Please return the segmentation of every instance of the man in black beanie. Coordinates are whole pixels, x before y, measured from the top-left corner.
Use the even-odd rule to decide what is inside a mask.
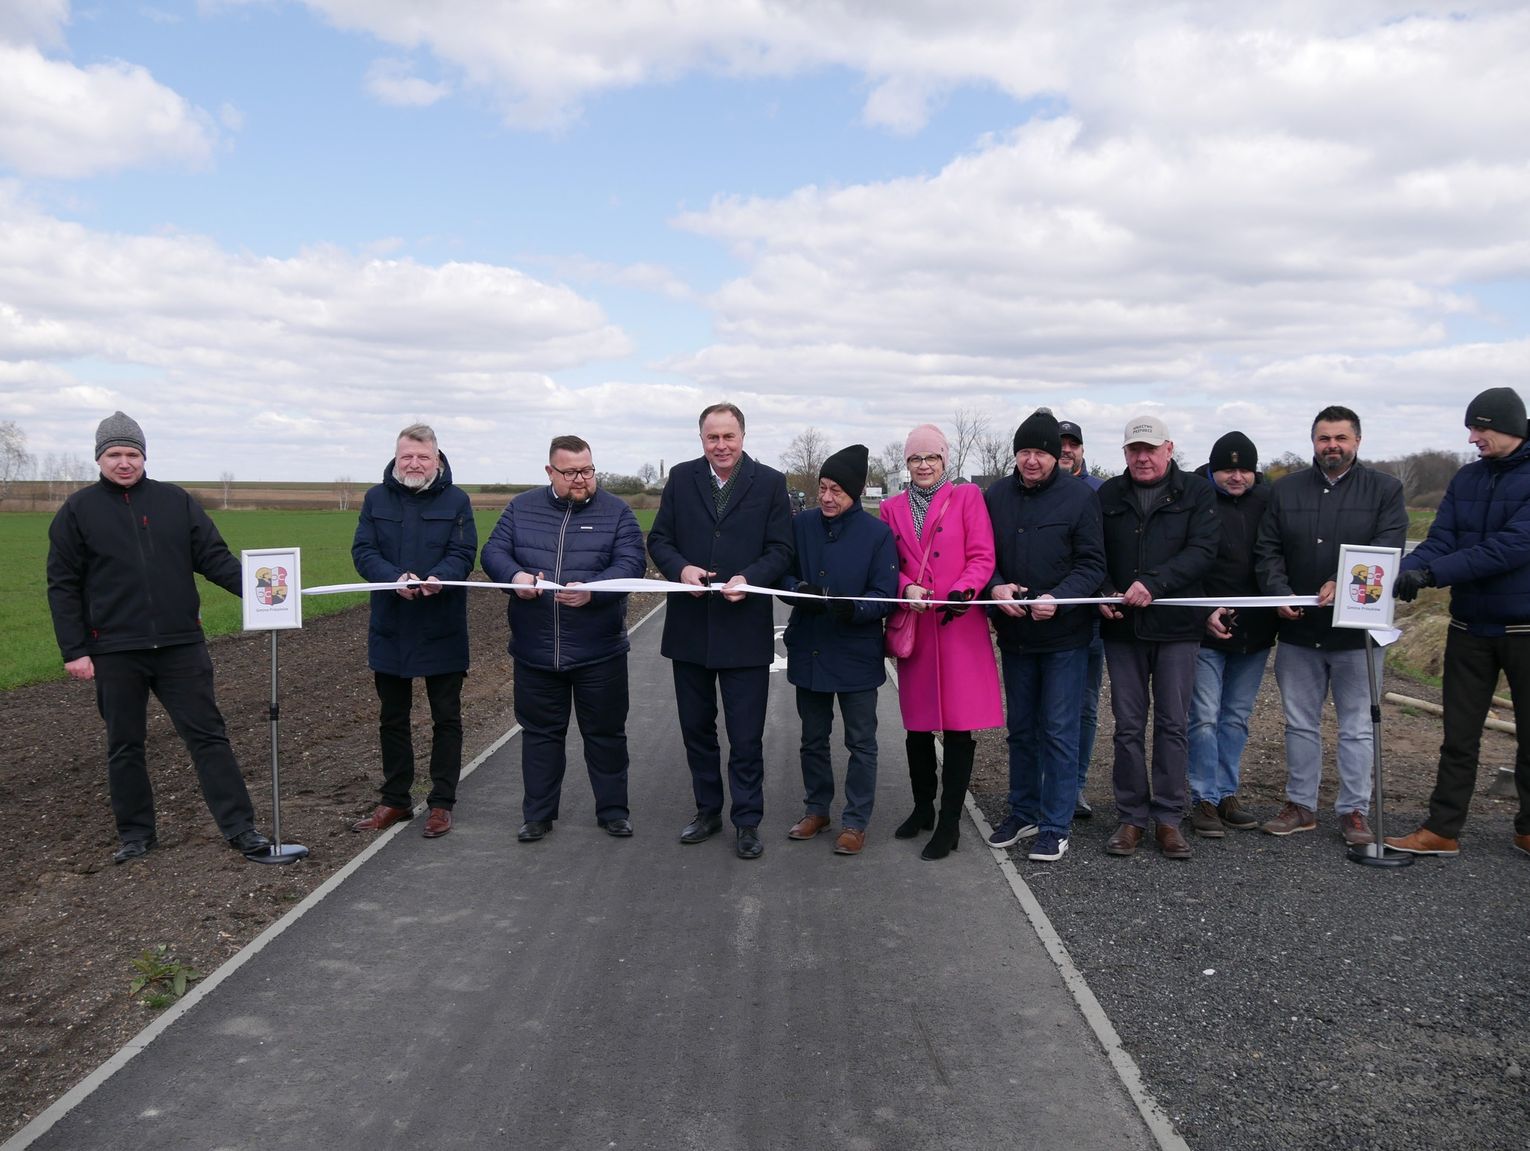
[[[780,586],[803,595],[787,598],[793,609],[784,639],[788,657],[788,680],[794,685],[802,731],[800,755],[804,787],[804,815],[787,833],[792,841],[810,840],[831,825],[830,810],[835,791],[830,751],[834,703],[837,695],[848,757],[841,830],[834,847],[835,854],[858,855],[863,848],[874,801],[878,760],[876,696],[886,677],[882,621],[895,604],[855,599],[860,595],[891,602],[897,598],[898,556],[891,530],[878,518],[864,513],[859,501],[866,483],[869,455],[867,447],[855,444],[831,455],[820,468],[818,507],[792,519],[796,560]]]
[[[1190,717],[1188,776],[1191,797],[1190,826],[1196,834],[1214,839],[1225,836],[1226,829],[1252,830],[1260,823],[1240,806],[1237,796],[1241,773],[1241,757],[1248,739],[1248,724],[1278,628],[1274,608],[1218,608],[1211,610],[1198,654]],[[1220,537],[1217,560],[1203,580],[1208,597],[1242,597],[1260,595],[1254,561],[1254,544],[1268,500],[1268,487],[1261,482],[1256,445],[1243,432],[1232,430],[1216,440],[1207,463],[1196,471],[1211,481],[1216,495]]]
[[[1027,417],[1014,436],[1015,472],[991,484],[984,495],[995,537],[995,572],[981,598],[1005,601],[992,616],[1001,656],[1006,700],[1010,813],[988,839],[991,846],[1003,848],[1035,836],[1027,857],[1039,861],[1058,861],[1067,850],[1077,794],[1079,715],[1084,703],[1089,649],[1096,612],[1089,605],[1056,606],[1052,600],[1090,597],[1106,575],[1099,505],[1090,486],[1059,466],[1060,444],[1059,422],[1044,408]]]
[[[1514,830],[1514,847],[1530,856],[1530,449],[1525,404],[1514,390],[1502,386],[1481,392],[1466,409],[1468,439],[1480,458],[1462,468],[1451,480],[1425,541],[1403,559],[1393,592],[1399,599],[1412,602],[1424,586],[1449,586],[1451,620],[1444,659],[1443,738],[1428,818],[1413,834],[1385,840],[1389,847],[1416,854],[1455,856],[1476,779],[1482,729],[1500,674],[1506,675],[1515,709],[1517,736],[1515,781],[1519,804]]]
[[[196,573],[237,596],[242,594],[241,567],[204,511],[182,488],[145,477],[146,440],[140,425],[120,411],[100,421],[94,442],[101,480],[70,495],[49,526],[48,595],[56,636],[68,674],[76,680],[94,680],[98,708],[107,728],[109,792],[120,845],[112,860],[119,864],[144,857],[157,843],[153,794],[145,758],[147,700],[151,691],[160,701],[189,750],[205,800],[229,845],[247,856],[266,854],[271,842],[255,829],[254,809],[213,694],[213,668],[201,627]]]

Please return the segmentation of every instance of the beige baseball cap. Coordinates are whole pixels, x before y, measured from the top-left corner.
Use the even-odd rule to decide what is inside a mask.
[[[1126,423],[1122,444],[1126,446],[1135,443],[1143,443],[1157,447],[1170,440],[1170,436],[1166,423],[1160,418],[1152,414],[1144,413],[1133,417]]]

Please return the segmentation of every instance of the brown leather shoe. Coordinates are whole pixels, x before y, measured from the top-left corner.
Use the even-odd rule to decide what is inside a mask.
[[[1384,842],[1387,847],[1415,855],[1431,855],[1453,857],[1459,855],[1459,841],[1438,835],[1423,826],[1410,834],[1402,837],[1386,837]],[[1517,837],[1526,839],[1530,837]]]
[[[826,816],[807,814],[788,831],[789,839],[801,841],[811,839],[830,826],[831,820]]]
[[[1530,834],[1521,835],[1515,834],[1513,842],[1515,848],[1526,855],[1530,855]]]
[[[412,818],[413,810],[407,807],[396,807],[379,804],[369,816],[354,823],[350,829],[357,832],[374,831],[381,831],[397,823],[406,821]]]
[[[866,833],[863,829],[846,827],[842,829],[834,845],[834,853],[845,855],[858,855],[862,850],[865,843]]]
[[[1374,835],[1363,812],[1351,811],[1340,815],[1339,821],[1341,830],[1346,843],[1351,846],[1368,845],[1374,843]]]
[[[1315,830],[1317,823],[1314,812],[1300,805],[1288,801],[1274,818],[1262,824],[1261,829],[1266,833],[1278,836],[1285,836],[1295,833]]]
[[[1165,859],[1184,861],[1191,857],[1190,846],[1179,827],[1158,824],[1155,833],[1158,846]]]
[[[423,830],[423,838],[434,838],[442,836],[451,831],[453,824],[452,810],[443,808],[431,808]]]
[[[1144,835],[1144,829],[1133,825],[1121,823],[1107,842],[1105,849],[1106,853],[1115,856],[1130,856],[1135,853]]]

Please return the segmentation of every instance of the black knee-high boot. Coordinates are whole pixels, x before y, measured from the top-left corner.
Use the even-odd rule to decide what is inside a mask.
[[[935,753],[933,732],[907,732],[905,742],[914,807],[913,812],[895,829],[894,836],[901,839],[911,838],[935,826],[935,800],[937,793],[937,763]]]
[[[959,825],[972,772],[975,755],[975,742],[970,732],[948,732],[944,733],[944,759],[939,813],[934,833],[922,853],[922,859],[935,860],[943,858],[958,847]]]

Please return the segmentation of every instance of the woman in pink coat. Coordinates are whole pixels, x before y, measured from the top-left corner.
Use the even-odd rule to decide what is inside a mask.
[[[970,599],[988,582],[995,565],[994,538],[982,491],[974,485],[953,485],[946,474],[950,448],[939,428],[926,424],[913,429],[905,443],[905,458],[913,482],[908,490],[882,502],[881,515],[894,534],[899,556],[898,594],[917,614],[912,654],[898,663],[898,687],[914,803],[913,813],[894,831],[897,838],[912,838],[922,830],[935,829],[921,856],[928,860],[943,858],[957,847],[959,820],[974,761],[973,730],[1001,726],[1004,722],[998,678],[986,612],[961,606],[928,608],[922,600]],[[944,785],[936,818],[937,771],[934,732],[944,732]]]

